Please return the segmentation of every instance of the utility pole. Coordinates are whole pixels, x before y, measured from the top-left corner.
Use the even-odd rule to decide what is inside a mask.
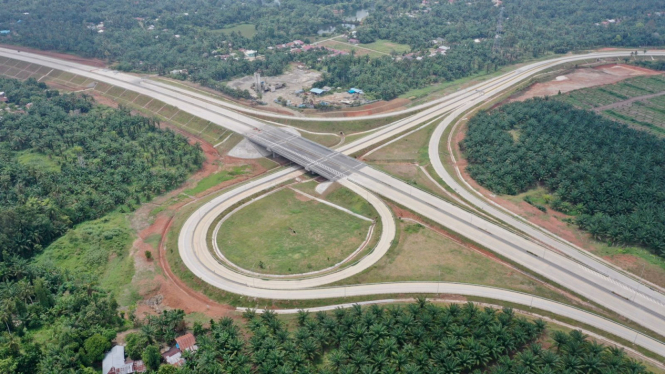
[[[496,32],[492,49],[492,53],[493,55],[501,52],[501,40],[503,32],[503,26],[502,24],[504,16],[504,7],[502,6],[501,5],[500,12],[497,22]]]

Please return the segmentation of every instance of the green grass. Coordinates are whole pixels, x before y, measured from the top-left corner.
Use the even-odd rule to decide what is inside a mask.
[[[17,158],[17,161],[22,164],[36,169],[45,172],[60,172],[60,167],[55,161],[51,160],[48,156],[38,153],[28,151],[24,151],[19,154]]]
[[[393,51],[399,53],[410,52],[410,45],[396,43],[386,40],[379,39],[374,42],[366,44],[360,44],[360,46],[366,48],[374,50],[380,52],[389,54]]]
[[[254,37],[257,33],[254,24],[240,24],[235,26],[231,27],[224,28],[216,31],[222,33],[230,35],[234,31],[239,33],[243,36],[250,39]]]
[[[228,218],[222,225],[217,238],[221,251],[230,261],[247,270],[272,274],[298,274],[321,269],[332,266],[341,261],[355,251],[365,239],[371,223],[314,200],[304,201],[291,189],[283,189],[248,205]]]
[[[197,194],[205,191],[214,186],[224,182],[230,180],[234,179],[235,177],[246,173],[247,171],[245,166],[235,167],[233,170],[226,171],[222,171],[208,176],[199,181],[196,186],[183,192],[186,194],[193,196]]]
[[[135,238],[126,215],[118,213],[112,213],[102,218],[80,224],[50,245],[39,255],[34,259],[38,263],[51,263],[57,267],[78,274],[86,274],[98,279],[100,286],[113,292],[122,306],[134,304],[136,295],[130,289],[130,285],[134,272],[134,260],[129,254],[132,244]]]
[[[408,113],[394,116],[374,119],[343,121],[337,121],[333,118],[328,119],[322,118],[316,121],[306,121],[295,119],[275,119],[258,115],[254,116],[260,119],[265,119],[294,127],[297,129],[303,129],[315,132],[339,133],[341,131],[347,135],[355,133],[374,129],[414,114],[416,113]]]
[[[350,190],[345,188],[337,188],[332,190],[324,197],[329,201],[333,203],[344,207],[357,214],[359,214],[369,218],[375,218],[378,214],[365,198],[356,194]]]
[[[458,282],[484,285],[520,291],[538,295],[563,302],[571,302],[567,298],[529,277],[482,254],[464,246],[421,225],[402,221],[399,225],[400,231],[398,244],[373,266],[365,272],[342,281],[341,284],[356,284],[386,282],[417,281],[441,281]]]

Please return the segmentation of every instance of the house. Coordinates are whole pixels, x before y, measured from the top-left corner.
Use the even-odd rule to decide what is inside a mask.
[[[257,57],[257,51],[253,50],[245,50],[244,52],[245,56],[249,58],[253,58]]]
[[[0,34],[10,34],[11,32],[11,30],[0,30]]]
[[[439,46],[437,49],[440,51],[446,51],[450,49],[450,47],[443,45]]]
[[[474,38],[474,43],[479,43],[482,41],[480,39],[476,38],[475,40]]]
[[[300,46],[304,45],[305,43],[303,41],[299,40],[295,40],[294,42],[293,40],[293,45]]]
[[[130,359],[125,360],[124,353],[124,346],[119,346],[119,345],[112,348],[106,355],[102,363],[102,374],[121,374],[142,373],[146,371],[146,368],[142,360],[134,361]]]
[[[133,364],[125,364],[124,346],[116,345],[106,354],[102,362],[102,374],[127,374],[133,372]]]
[[[182,358],[182,351],[176,347],[173,347],[166,351],[167,352],[162,353],[162,357],[166,363],[171,364],[169,365],[179,366],[183,365],[185,362],[184,358]]]
[[[358,44],[361,42],[357,39],[353,38],[349,38],[348,41],[351,44]]]
[[[143,361],[141,360],[133,361],[129,359],[125,362],[127,363],[131,363],[133,367],[133,372],[138,373],[142,373],[146,371],[147,369]]]
[[[170,74],[173,75],[184,74],[188,74],[188,70],[186,69],[178,69],[170,71]]]
[[[324,90],[323,90],[319,88],[313,88],[309,91],[312,93],[318,95],[322,95],[320,94],[324,93]]]
[[[182,351],[190,351],[195,352],[198,348],[196,344],[196,340],[192,333],[188,333],[186,334],[181,336],[175,339],[176,341],[176,348],[180,349]]]
[[[348,92],[348,93],[353,94],[364,94],[363,90],[362,90],[355,88],[351,88]]]

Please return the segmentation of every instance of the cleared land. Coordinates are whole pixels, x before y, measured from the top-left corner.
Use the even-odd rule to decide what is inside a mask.
[[[354,51],[356,55],[360,56],[364,55],[368,55],[371,57],[379,57],[389,55],[393,52],[400,54],[405,53],[410,51],[410,47],[408,45],[391,42],[387,40],[383,40],[379,39],[372,43],[353,45],[355,44],[348,43],[346,37],[340,37],[320,43],[320,44],[327,47],[349,52]]]
[[[234,264],[251,271],[273,274],[293,274],[309,272],[329,267],[343,260],[357,249],[366,238],[371,223],[337,209],[300,195],[286,188],[258,200],[238,211],[222,224],[217,241],[223,254]]]
[[[255,25],[251,24],[240,24],[235,26],[221,29],[215,31],[217,32],[226,34],[230,35],[232,32],[236,32],[240,33],[243,37],[251,39],[257,34],[256,30]]]
[[[135,271],[134,260],[130,255],[130,251],[135,235],[125,214],[112,213],[100,219],[83,223],[73,229],[50,245],[34,260],[38,263],[51,263],[61,269],[66,269],[73,273],[90,275],[98,278],[101,286],[114,292],[120,305],[125,306],[132,305],[140,298],[131,284]]]
[[[665,75],[650,75],[626,80],[615,84],[598,87],[577,90],[557,98],[583,109],[590,109],[600,113],[609,118],[630,125],[640,127],[646,127],[656,133],[665,134]]]

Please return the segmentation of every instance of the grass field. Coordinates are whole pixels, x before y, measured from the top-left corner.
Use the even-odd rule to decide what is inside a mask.
[[[232,262],[245,269],[257,272],[273,274],[295,274],[318,270],[332,266],[346,258],[358,248],[365,239],[371,223],[334,208],[313,200],[307,200],[290,189],[283,189],[251,204],[238,211],[222,224],[217,240],[223,254]]]
[[[400,53],[410,52],[410,46],[403,44],[396,43],[385,40],[378,39],[375,42],[366,44],[360,44],[360,46],[366,48],[374,50],[380,52],[389,54],[393,51]]]
[[[38,153],[31,152],[27,151],[23,151],[18,155],[17,160],[21,164],[32,167],[43,172],[50,172],[48,171],[60,172],[60,166],[55,162],[45,155]]]
[[[400,223],[400,234],[399,243],[371,268],[360,274],[343,281],[342,284],[358,284],[384,282],[413,281],[446,281],[479,284],[504,288],[535,294],[561,301],[569,301],[561,295],[545,287],[531,278],[470,249],[463,246],[421,225],[405,221]]]
[[[215,31],[226,34],[230,34],[235,31],[239,33],[243,36],[250,39],[254,37],[257,33],[254,24],[240,24],[235,26],[218,30]]]
[[[113,292],[116,296],[121,306],[131,305],[136,301],[138,296],[131,288],[130,284],[134,275],[134,262],[129,253],[133,240],[135,239],[126,214],[112,213],[102,218],[78,225],[46,248],[34,259],[38,263],[53,263],[57,268],[64,269],[77,274],[86,274],[98,279],[101,286]]]
[[[367,161],[390,161],[413,162],[417,162],[425,165],[428,161],[428,144],[430,136],[436,125],[432,124],[430,126],[415,132],[392,143],[365,157]]]
[[[367,119],[347,121],[334,121],[334,119],[323,119],[316,121],[306,121],[295,119],[282,119],[262,118],[260,115],[255,116],[260,119],[266,119],[283,124],[315,132],[339,133],[341,131],[348,135],[353,133],[371,130],[404,118],[414,113],[408,113],[389,117],[383,117],[375,119]],[[349,143],[352,139],[347,139]]]
[[[241,167],[237,167],[232,170],[228,171],[221,171],[217,173],[209,175],[198,182],[196,186],[190,189],[184,191],[185,194],[194,196],[201,192],[205,191],[214,186],[229,180],[231,180],[238,176],[246,173],[247,166],[243,166]]]

